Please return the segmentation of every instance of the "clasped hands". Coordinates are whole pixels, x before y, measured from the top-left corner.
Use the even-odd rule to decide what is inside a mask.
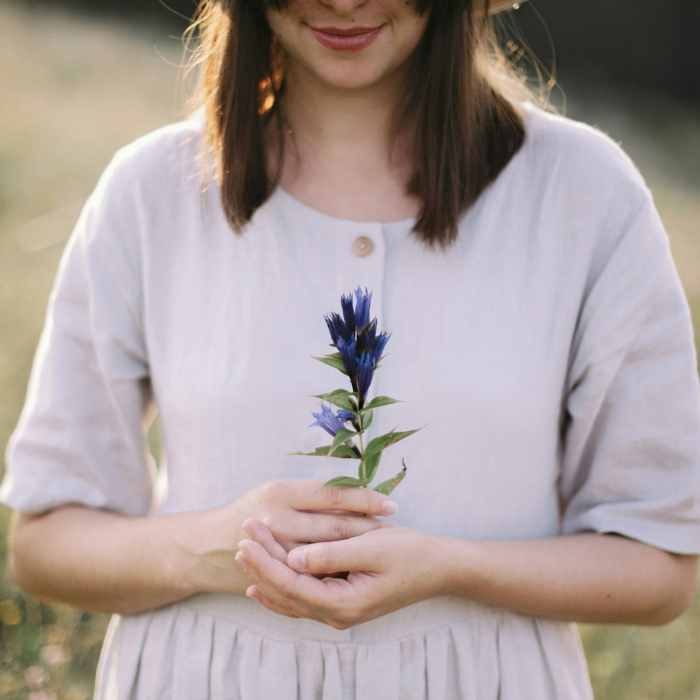
[[[241,539],[235,559],[253,581],[245,593],[273,611],[290,617],[316,619],[339,630],[372,619],[415,602],[443,593],[444,577],[438,538],[426,535],[410,528],[381,523],[373,530],[344,539],[311,543],[295,547],[287,552],[260,519],[248,517],[241,526],[250,539]],[[340,572],[347,572],[347,579],[331,576]]]

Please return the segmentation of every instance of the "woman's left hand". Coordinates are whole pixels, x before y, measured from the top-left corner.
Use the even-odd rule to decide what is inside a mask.
[[[340,630],[375,618],[415,602],[443,593],[445,565],[441,556],[440,539],[409,528],[386,525],[358,536],[340,540],[313,543],[294,548],[287,553],[287,562],[282,561],[272,533],[260,520],[249,517],[241,527],[252,539],[241,540],[236,558],[254,582],[245,592],[272,610],[291,617],[313,618]],[[296,557],[300,553],[306,553],[306,562],[303,567]],[[329,576],[339,572],[349,572],[346,579]]]

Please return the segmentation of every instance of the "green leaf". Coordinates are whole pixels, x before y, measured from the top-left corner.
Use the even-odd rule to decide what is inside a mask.
[[[371,425],[373,418],[373,411],[369,410],[365,416],[363,410],[362,425],[363,432]]]
[[[371,452],[366,450],[362,460],[361,468],[363,469],[363,473],[368,482],[371,482],[375,475],[380,462],[381,454],[381,450],[375,450]]]
[[[366,486],[366,482],[354,477],[346,476],[340,476],[332,479],[324,483],[324,486],[358,487]]]
[[[372,439],[365,448],[360,467],[360,476],[371,481],[376,471],[380,461],[382,452],[387,446],[404,438],[418,431],[416,430],[398,432],[394,431]]]
[[[341,452],[345,452],[348,447],[351,454],[344,454],[332,455],[335,457],[351,457],[355,459],[362,459],[362,453],[357,445],[349,444],[351,445],[342,445],[338,448]]]
[[[381,452],[384,448],[401,440],[420,430],[421,429],[412,429],[414,430],[402,431],[397,431],[393,430],[390,432],[372,439],[368,444],[365,450],[365,455],[369,452],[377,451]]]
[[[341,352],[335,353],[323,356],[312,356],[313,358],[318,360],[340,371],[346,375],[348,374],[346,370],[343,362]]]
[[[329,453],[332,448],[332,445],[317,447],[314,452],[300,452],[300,451],[286,453],[289,455],[320,456],[329,456],[341,458],[361,458],[361,455],[358,449],[353,445],[338,445],[331,456]]]
[[[319,395],[314,395],[315,397],[326,401],[341,408],[351,411],[356,411],[356,404],[352,403],[351,398],[355,396],[354,392],[351,392],[345,389],[337,389],[331,392]]]
[[[356,459],[361,457],[358,449],[353,445],[342,444],[337,446],[332,452],[329,452],[328,456],[339,458],[349,458]]]
[[[375,396],[370,402],[370,403],[363,407],[362,411],[366,411],[386,405],[400,402],[404,402],[387,396]]]
[[[332,443],[332,446],[340,445],[346,442],[352,438],[356,433],[346,428],[342,428],[337,431]]]
[[[333,456],[335,451],[339,448],[343,447],[356,433],[345,428],[341,428],[336,434],[332,443],[330,453],[329,451],[328,456]]]
[[[402,470],[393,477],[381,483],[373,489],[386,496],[388,496],[403,479],[407,471],[407,468],[403,459],[402,460],[403,466]]]
[[[296,451],[286,453],[289,455],[294,455],[317,456],[326,456],[330,450],[330,446],[321,446],[323,447],[318,447],[312,452],[308,452]]]

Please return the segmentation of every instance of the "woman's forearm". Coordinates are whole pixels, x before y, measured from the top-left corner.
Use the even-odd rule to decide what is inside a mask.
[[[237,539],[216,544],[217,534],[222,532],[218,511],[192,512],[146,517],[129,517],[111,512],[76,506],[65,506],[25,523],[10,535],[11,575],[22,589],[41,600],[60,602],[88,611],[129,614],[163,606],[204,591],[225,591],[242,595],[250,582],[235,559]]]
[[[696,557],[673,554],[621,536],[591,533],[530,540],[488,540],[472,541],[450,538],[441,538],[444,592],[459,595],[493,606],[507,608],[526,615],[569,621],[638,624],[665,624],[679,615],[691,604],[695,589]]]

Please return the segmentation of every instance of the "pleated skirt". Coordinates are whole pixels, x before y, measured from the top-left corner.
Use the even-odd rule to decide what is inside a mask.
[[[108,626],[97,667],[94,700],[513,700],[593,700],[593,693],[577,624],[530,617],[451,596],[436,596],[341,631],[314,620],[290,618],[269,610],[251,598],[226,594],[199,594],[173,604],[134,615],[113,615]]]

